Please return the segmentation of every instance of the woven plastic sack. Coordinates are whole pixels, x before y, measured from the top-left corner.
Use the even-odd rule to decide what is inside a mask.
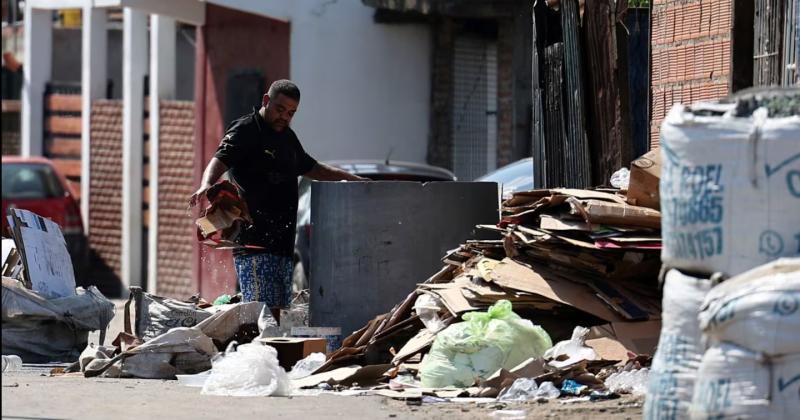
[[[773,357],[751,351],[730,343],[721,343],[708,349],[703,357],[698,373],[698,378],[689,412],[691,419],[703,420],[710,419],[747,419],[754,420],[797,419],[800,408],[800,354],[795,354]]]
[[[512,311],[512,304],[506,300],[501,300],[484,312],[476,312],[468,313],[463,316],[464,322],[456,323],[439,332],[429,353],[424,358],[420,367],[421,378],[423,387],[470,386],[478,379],[484,379],[501,368],[510,369],[530,358],[541,357],[548,348],[552,347],[552,341],[545,330],[520,317]]]

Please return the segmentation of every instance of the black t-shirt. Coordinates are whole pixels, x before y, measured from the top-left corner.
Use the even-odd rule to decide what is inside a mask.
[[[292,256],[294,246],[298,199],[297,177],[310,171],[317,162],[304,151],[295,133],[288,127],[280,132],[274,131],[260,115],[255,109],[252,114],[246,115],[231,123],[214,156],[227,166],[232,179],[241,189],[241,193],[247,204],[254,224],[244,231],[242,238],[244,244],[257,246],[265,249],[247,251],[237,250],[236,253],[250,252],[248,253],[265,252],[285,256]]]

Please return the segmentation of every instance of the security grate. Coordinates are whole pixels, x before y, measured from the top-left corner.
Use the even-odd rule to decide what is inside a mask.
[[[454,51],[454,67],[453,74],[454,82],[452,132],[453,136],[453,171],[460,180],[472,180],[495,168],[496,164],[497,148],[497,50],[495,42],[477,37],[469,36],[456,37]]]

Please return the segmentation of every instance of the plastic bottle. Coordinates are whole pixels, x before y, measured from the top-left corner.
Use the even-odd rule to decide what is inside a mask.
[[[20,357],[15,355],[2,355],[2,372],[4,373],[9,372],[19,371],[22,365],[22,361]]]

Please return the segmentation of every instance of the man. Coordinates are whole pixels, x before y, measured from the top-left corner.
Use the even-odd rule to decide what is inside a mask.
[[[280,309],[288,307],[292,293],[291,280],[293,268],[293,256],[298,199],[297,177],[301,175],[315,180],[332,181],[361,181],[366,179],[316,161],[305,152],[290,124],[300,102],[300,91],[294,83],[288,80],[278,80],[273,83],[263,97],[261,108],[232,122],[228,128],[215,154],[204,171],[201,186],[190,198],[190,205],[194,206],[210,187],[227,171],[238,186],[251,214],[254,224],[242,233],[243,242],[251,247],[234,250],[234,263],[244,301],[264,301],[278,320]]]

